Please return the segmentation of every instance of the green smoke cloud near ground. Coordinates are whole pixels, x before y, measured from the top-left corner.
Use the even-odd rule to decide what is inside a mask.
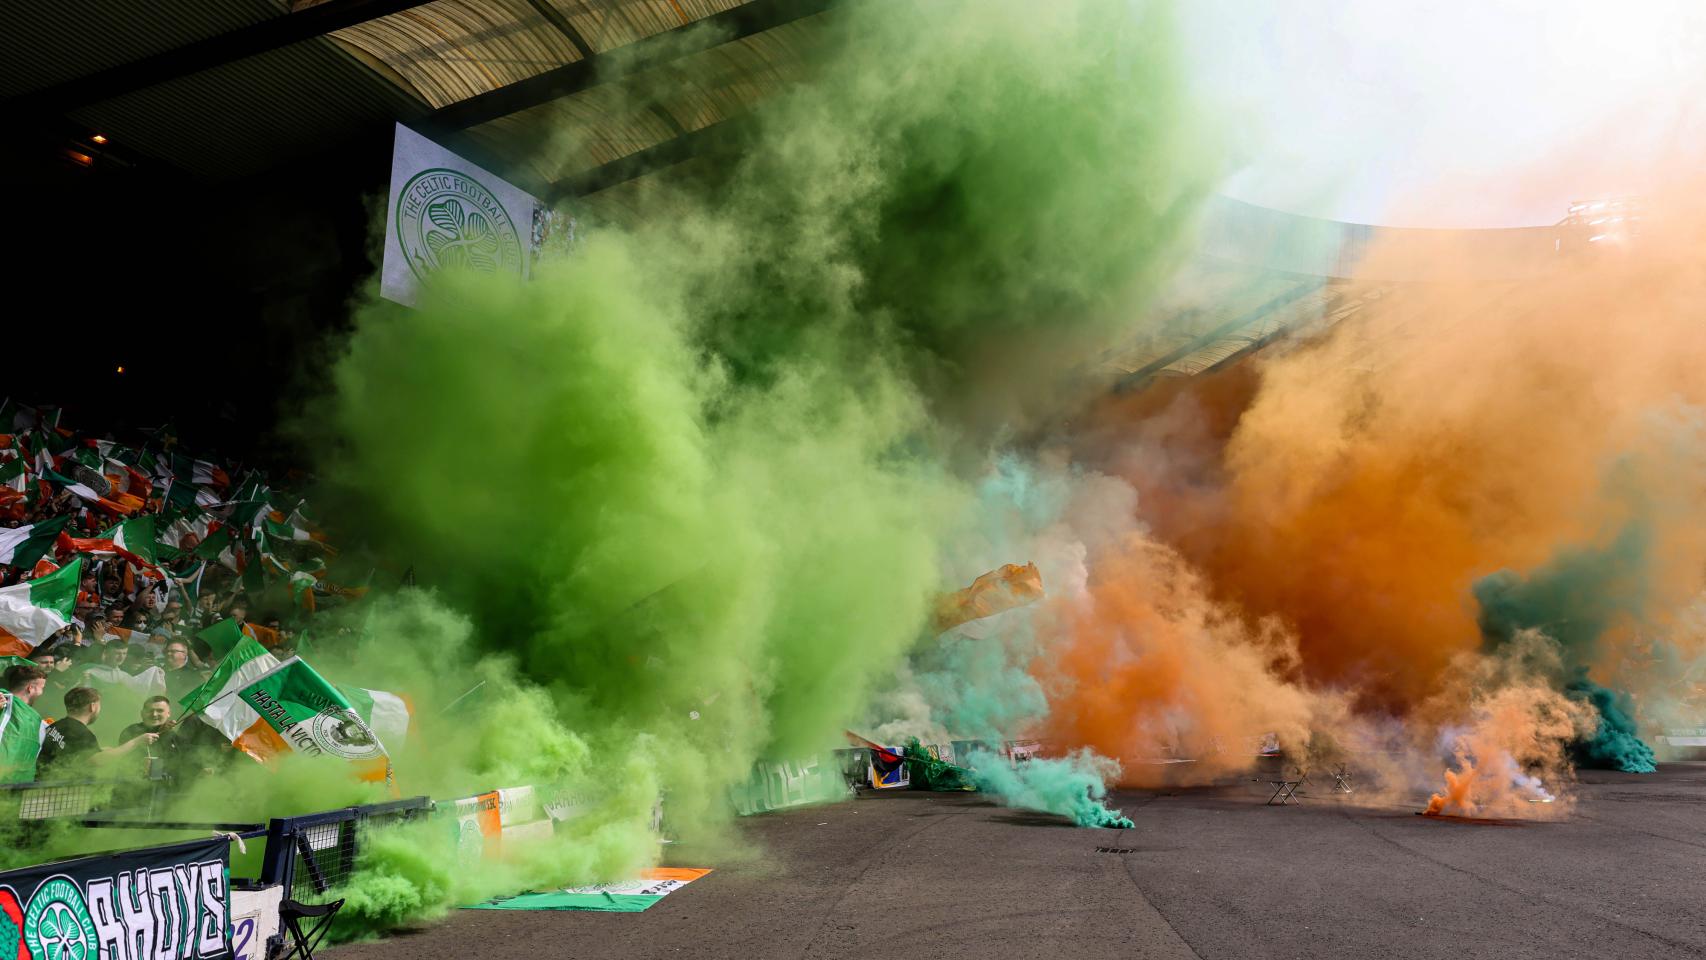
[[[440,277],[414,312],[377,302],[360,307],[309,435],[335,434],[320,464],[342,540],[359,540],[436,591],[389,605],[352,669],[373,672],[365,686],[404,689],[423,704],[445,703],[480,677],[495,684],[477,705],[433,721],[398,767],[403,791],[441,795],[520,782],[589,784],[602,801],[542,854],[498,877],[452,869],[434,844],[375,844],[347,895],[355,923],[402,924],[516,885],[609,878],[657,856],[647,826],[660,791],[674,829],[698,839],[727,819],[726,791],[761,756],[784,757],[832,745],[927,624],[948,537],[967,527],[976,492],[952,465],[1007,429],[1128,318],[1176,258],[1191,214],[1215,172],[1180,91],[1166,11],[1104,0],[1046,4],[962,1],[920,4],[863,2],[836,9],[807,83],[761,108],[728,175],[660,193],[634,229],[592,228],[568,258],[542,264],[529,284],[469,276]],[[1019,782],[1013,802],[1055,809],[1102,783],[1079,764],[1058,790]]]
[[[1631,696],[1605,687],[1588,676],[1600,651],[1601,636],[1620,618],[1638,617],[1645,608],[1652,534],[1648,524],[1637,517],[1606,545],[1563,550],[1548,563],[1525,577],[1508,570],[1484,576],[1473,585],[1473,594],[1480,607],[1479,626],[1488,649],[1499,650],[1512,642],[1521,630],[1538,630],[1558,645],[1562,674],[1551,679],[1558,689],[1593,706],[1600,719],[1594,735],[1571,746],[1577,765],[1642,773],[1656,770],[1654,750],[1639,738]]]
[[[1005,758],[986,752],[974,751],[969,759],[973,779],[979,789],[996,795],[1004,804],[1071,817],[1079,826],[1121,829],[1133,828],[1133,823],[1120,812],[1105,807],[1106,781],[1118,774],[1118,764],[1085,751],[1055,759],[1034,759],[1010,766]]]

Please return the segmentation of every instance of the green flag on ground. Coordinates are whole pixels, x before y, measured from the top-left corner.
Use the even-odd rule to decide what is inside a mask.
[[[713,871],[705,868],[673,868],[661,867],[642,871],[641,877],[635,880],[590,886],[525,893],[509,897],[500,897],[475,905],[471,909],[541,911],[580,910],[606,912],[641,912],[655,904],[669,894]]]

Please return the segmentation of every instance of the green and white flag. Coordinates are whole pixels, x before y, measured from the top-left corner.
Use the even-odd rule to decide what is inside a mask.
[[[406,700],[394,693],[337,684],[337,689],[378,738],[389,753],[401,750],[405,742],[413,711]]]
[[[136,697],[146,697],[165,694],[167,690],[164,671],[160,666],[150,666],[137,673],[133,674],[119,666],[93,665],[82,670],[80,685],[93,687],[98,690],[122,690]]]
[[[36,764],[48,725],[37,711],[16,696],[7,696],[7,706],[0,713],[0,783],[24,783],[36,780]]]
[[[165,479],[163,499],[167,507],[178,511],[193,511],[201,509],[201,491],[193,484],[169,476]]]
[[[216,658],[223,658],[227,656],[248,637],[243,631],[241,623],[232,618],[227,618],[217,622],[197,633],[197,637],[208,644]]]
[[[181,592],[183,604],[187,612],[195,609],[200,597],[202,577],[206,569],[205,561],[183,576],[175,576],[171,578],[173,585]]]
[[[176,510],[172,514],[173,518],[159,538],[173,546],[180,546],[186,536],[194,536],[198,544],[207,539],[210,527],[216,518],[197,507],[192,506]]]
[[[50,469],[45,469],[41,471],[43,477],[60,488],[70,492],[85,501],[100,503],[102,495],[85,484]]]
[[[218,562],[235,571],[236,567],[235,555],[232,550],[233,537],[229,526],[223,526],[211,532],[192,552],[200,558]]]
[[[155,519],[151,514],[123,521],[100,533],[99,537],[103,539],[111,539],[115,545],[141,557],[151,564],[157,564],[159,560],[156,547],[156,528]]]
[[[60,569],[48,575],[13,586],[0,589],[0,653],[14,653],[13,647],[24,647],[23,656],[70,623],[74,611],[83,558],[77,557]]]
[[[205,712],[204,718],[227,734],[227,740],[233,740],[242,732],[242,728],[227,731],[220,721],[227,717],[236,702],[233,695],[280,665],[280,661],[253,638],[245,637],[221,659],[206,682],[183,697],[179,702],[186,713]]]
[[[27,493],[31,485],[32,472],[25,458],[20,454],[0,463],[0,486],[18,493]]]
[[[311,542],[313,538],[309,531],[288,522],[280,523],[274,521],[265,515],[261,515],[257,530],[270,540],[285,541],[296,541]]]
[[[219,726],[222,731],[240,727],[242,731],[232,738],[233,745],[263,762],[284,753],[328,755],[351,761],[379,761],[388,759],[387,749],[348,699],[300,658],[292,657],[248,684],[236,694],[231,714]]]
[[[28,525],[7,529],[0,529],[0,563],[25,568],[33,568],[37,561],[52,549],[56,536],[69,524],[70,516],[63,516]]]
[[[168,456],[168,468],[177,479],[200,486],[216,486],[222,488],[229,487],[230,479],[223,469],[207,461],[195,460],[182,454],[173,453]]]

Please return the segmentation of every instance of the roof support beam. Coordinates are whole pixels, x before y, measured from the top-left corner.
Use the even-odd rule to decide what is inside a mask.
[[[578,52],[582,59],[596,56],[596,53],[582,35],[564,15],[546,0],[527,0],[537,13],[562,35]],[[669,129],[672,136],[681,136],[686,132],[669,112],[660,105],[653,103],[646,108]]]
[[[537,13],[570,42],[582,58],[594,56],[595,52],[587,41],[566,17],[546,0],[527,0]]]
[[[595,86],[618,79],[823,12],[837,4],[840,0],[752,0],[734,8],[602,53],[595,54],[529,78],[448,105],[428,115],[419,126],[423,133],[440,133],[464,129],[510,115]]]
[[[1233,318],[1120,378],[1113,386],[1113,393],[1124,393],[1144,386],[1157,374],[1171,365],[1257,321],[1262,317],[1320,289],[1326,281],[1318,278],[1309,278],[1301,281],[1253,309]]]
[[[60,114],[149,87],[423,5],[432,0],[328,0],[298,12],[290,13],[17,97],[5,103],[3,109],[16,114]]]

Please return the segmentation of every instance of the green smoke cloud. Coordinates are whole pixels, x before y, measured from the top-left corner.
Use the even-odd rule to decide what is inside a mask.
[[[508,884],[599,879],[655,857],[646,827],[659,792],[676,829],[702,835],[727,816],[726,791],[763,754],[778,757],[830,745],[916,640],[927,619],[948,538],[967,528],[976,493],[955,471],[956,456],[999,437],[1059,385],[1061,369],[1119,330],[1170,265],[1213,170],[1180,92],[1165,11],[1105,0],[1049,4],[962,1],[924,4],[853,3],[833,13],[809,81],[758,111],[737,161],[718,175],[654,195],[635,228],[590,228],[569,257],[542,265],[527,285],[471,276],[442,276],[411,313],[378,301],[360,307],[307,435],[334,434],[320,461],[334,527],[397,568],[410,566],[437,591],[385,608],[347,669],[388,690],[406,678],[416,702],[445,703],[481,677],[492,684],[479,701],[431,723],[399,770],[406,792],[491,788],[494,778],[589,785],[604,799],[592,816],[565,828],[559,852],[589,846],[598,856],[512,867],[502,878],[446,869],[447,849],[431,843],[374,845],[345,912],[383,924],[408,922]],[[1016,782],[1013,802],[1074,811],[1101,783],[1082,763],[1054,787]]]
[[[1219,172],[1181,88],[1171,15],[1165,5],[1086,0],[1046,4],[960,1],[928,4],[852,3],[825,19],[826,36],[809,81],[759,112],[738,165],[715,183],[713,220],[680,216],[679,206],[650,212],[682,241],[656,245],[694,291],[702,338],[742,377],[762,379],[793,370],[802,354],[830,360],[846,372],[874,354],[913,383],[958,427],[1001,428],[1112,334],[1131,327],[1134,312],[1174,264],[1199,201]]]
[[[1047,695],[1030,668],[1046,647],[1037,630],[1035,605],[976,621],[918,644],[871,709],[871,726],[885,742],[899,742],[909,736],[996,741],[1019,739],[1031,734],[1048,713]],[[1044,593],[1071,593],[1081,576],[1083,546],[1061,523],[1081,479],[1058,471],[1045,471],[1010,451],[996,456],[989,469],[972,484],[976,499],[963,528],[952,532],[943,562],[951,584],[962,585],[1005,562],[1035,562],[1040,566]]]
[[[1133,828],[1133,823],[1120,812],[1106,807],[1106,781],[1118,775],[1118,763],[1098,757],[1086,750],[1062,758],[1034,759],[1011,766],[1004,757],[981,751],[973,751],[968,760],[974,781],[980,789],[995,795],[1006,805],[1022,807],[1069,817],[1080,826],[1122,829]]]

